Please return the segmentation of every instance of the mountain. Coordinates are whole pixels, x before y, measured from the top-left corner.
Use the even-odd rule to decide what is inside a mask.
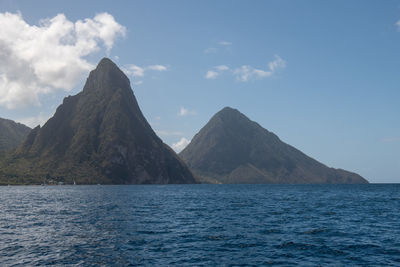
[[[0,154],[7,151],[15,149],[23,140],[27,135],[31,129],[23,124],[17,123],[11,120],[0,118]]]
[[[263,128],[257,123],[252,121],[235,109],[226,107],[213,116],[210,120],[194,137],[189,145],[180,153],[181,157],[198,177],[203,181],[225,183],[286,183],[290,184],[309,183],[369,183],[359,175],[344,170],[330,168],[311,158],[295,148],[283,142],[274,134]]]
[[[0,175],[3,181],[9,183],[41,183],[45,180],[67,183],[90,184],[157,184],[180,183],[196,183],[192,173],[171,148],[164,144],[156,135],[144,117],[131,88],[129,79],[110,59],[104,58],[90,74],[82,91],[76,95],[66,97],[57,109],[55,114],[42,128],[36,127],[29,134],[13,155],[4,160]]]

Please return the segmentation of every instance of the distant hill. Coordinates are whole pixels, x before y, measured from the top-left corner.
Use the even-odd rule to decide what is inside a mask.
[[[210,120],[194,137],[189,145],[180,153],[181,157],[198,177],[207,182],[232,183],[320,183],[369,183],[364,178],[354,173],[339,169],[330,168],[311,158],[295,148],[283,142],[274,134],[263,128],[257,123],[252,121],[235,109],[226,107],[213,116]]]
[[[14,149],[20,144],[27,135],[31,129],[28,127],[20,123],[17,123],[11,120],[0,118],[0,154]]]
[[[74,96],[66,97],[56,111],[55,115],[41,128],[39,126],[32,130],[14,154],[5,159],[0,170],[0,182],[13,184],[26,183],[41,183],[45,181],[57,181],[66,183],[93,184],[149,184],[192,183],[196,182],[191,172],[170,147],[164,144],[156,135],[144,117],[131,88],[129,79],[111,60],[104,58],[90,74],[82,91]]]

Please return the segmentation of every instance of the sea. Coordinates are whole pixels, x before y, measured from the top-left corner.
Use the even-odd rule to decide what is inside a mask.
[[[0,186],[0,266],[228,266],[400,266],[400,184],[367,184],[363,185],[136,185],[114,186],[97,185],[89,186]]]

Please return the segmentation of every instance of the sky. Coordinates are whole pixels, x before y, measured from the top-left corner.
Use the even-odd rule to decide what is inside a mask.
[[[355,172],[374,183],[399,183],[400,177],[400,1],[307,1],[241,1],[235,0],[203,1],[24,1],[0,0],[0,117],[24,123],[31,127],[44,123],[52,116],[64,97],[80,92],[89,73],[102,57],[109,57],[127,74],[141,109],[154,130],[165,142],[179,152],[208,121],[217,112],[225,106],[236,108],[252,120],[278,135],[280,139],[330,167],[341,168]]]

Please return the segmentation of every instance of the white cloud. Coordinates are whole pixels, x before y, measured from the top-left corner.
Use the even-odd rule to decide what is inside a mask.
[[[205,76],[206,79],[215,79],[223,72],[229,70],[229,67],[225,65],[220,65],[218,66],[214,66],[212,70],[208,70]]]
[[[234,70],[233,73],[236,77],[239,80],[244,82],[246,81],[252,76],[253,72],[253,68],[251,66],[247,65],[244,65]]]
[[[395,23],[395,24],[397,27],[398,31],[400,31],[400,20]]]
[[[143,77],[144,75],[145,69],[136,65],[132,64],[129,64],[122,68],[123,71],[128,75],[130,75],[136,77]]]
[[[208,79],[216,79],[222,72],[226,71],[230,71],[235,78],[239,81],[245,82],[256,79],[260,79],[273,76],[277,71],[286,67],[286,62],[280,57],[276,55],[274,60],[268,63],[268,69],[264,70],[255,68],[249,65],[243,65],[239,68],[231,69],[226,65],[222,65],[216,66],[207,72],[205,78]]]
[[[219,45],[224,46],[230,46],[233,44],[231,42],[225,41],[222,41],[218,42]]]
[[[178,153],[184,149],[190,142],[190,140],[189,140],[184,137],[183,137],[177,142],[172,144],[172,148],[174,149],[176,153]]]
[[[275,60],[274,60],[268,64],[269,68],[269,69],[271,72],[275,72],[276,70],[285,68],[286,67],[286,63],[282,58],[277,55],[275,55]]]
[[[205,55],[206,54],[210,54],[218,52],[217,51],[217,49],[213,47],[211,47],[204,50]]]
[[[183,107],[181,107],[178,113],[178,116],[183,116],[194,115],[197,113],[194,111],[190,110]]]
[[[163,65],[150,65],[145,67],[141,67],[137,65],[132,64],[128,64],[121,68],[126,75],[135,77],[136,78],[145,76],[145,73],[148,71],[166,71],[167,69],[167,67]],[[139,84],[143,83],[143,81],[138,81],[140,82]]]
[[[162,65],[151,65],[146,68],[150,70],[161,71],[166,71],[167,69],[167,67]]]
[[[224,71],[229,70],[229,67],[225,65],[218,65],[220,66],[215,66],[214,68],[219,71]]]
[[[60,90],[70,91],[83,75],[93,68],[93,64],[87,61],[84,57],[100,50],[102,45],[108,53],[111,49],[117,36],[125,36],[125,26],[118,24],[110,14],[106,13],[97,14],[93,19],[89,18],[72,22],[67,19],[64,14],[59,14],[53,18],[41,20],[38,25],[29,25],[23,18],[21,14],[5,13],[0,13],[0,105],[10,109],[32,105],[40,105],[40,96]]]
[[[39,125],[43,126],[47,121],[47,120],[54,115],[52,115],[47,114],[46,116],[44,113],[40,112],[40,114],[36,116],[26,117],[18,119],[16,121],[26,125],[32,128],[33,128]]]
[[[272,76],[274,72],[272,71],[266,71],[258,69],[253,69],[253,71],[255,75],[256,76],[260,78],[267,77],[271,76],[271,74]]]
[[[275,73],[272,71],[267,71],[259,69],[256,69],[248,65],[244,65],[234,70],[233,73],[236,77],[237,80],[244,82],[251,80],[249,79],[258,78],[263,78],[272,76]]]
[[[203,51],[205,55],[206,54],[213,54],[217,53],[219,49],[215,47],[210,47],[208,48],[207,48]],[[220,46],[224,47],[229,50],[229,46],[233,45],[232,44],[231,42],[225,41],[219,41],[221,42],[216,43]],[[224,50],[224,49],[220,47],[220,49]]]
[[[181,107],[179,113],[178,114],[179,116],[183,116],[188,115],[189,111],[190,110],[183,108],[185,107]]]
[[[219,74],[218,72],[211,70],[207,71],[207,72],[205,76],[206,79],[216,79]]]
[[[268,69],[266,70],[259,69],[253,68],[254,67],[248,65],[244,65],[234,70],[233,73],[237,80],[244,82],[255,79],[259,79],[272,76],[280,69],[284,69],[286,66],[286,62],[280,57],[276,55],[274,60],[268,63]]]

